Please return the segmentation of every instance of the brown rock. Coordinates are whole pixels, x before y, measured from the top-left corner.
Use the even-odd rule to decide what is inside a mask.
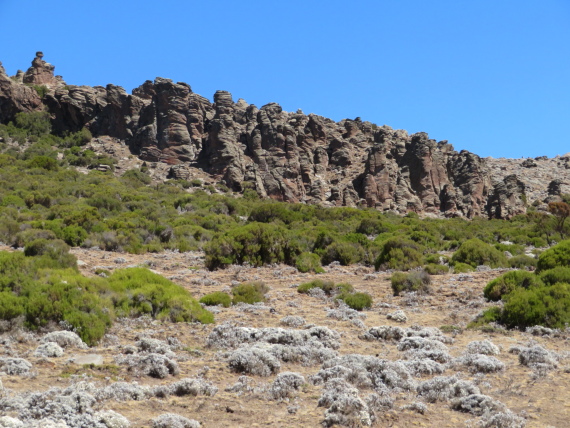
[[[60,82],[54,75],[54,71],[55,67],[43,60],[43,52],[37,52],[36,56],[32,62],[32,66],[28,69],[23,77],[23,83],[28,84],[52,86],[57,86]]]

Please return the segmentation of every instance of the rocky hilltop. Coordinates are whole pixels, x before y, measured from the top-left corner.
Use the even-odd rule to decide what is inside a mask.
[[[28,70],[10,78],[0,64],[0,123],[8,123],[19,113],[45,109],[51,114],[53,131],[62,134],[88,128],[95,138],[109,137],[117,144],[123,144],[144,161],[168,166],[168,177],[187,179],[206,173],[238,193],[252,187],[262,196],[284,201],[326,204],[333,206],[363,206],[402,213],[413,211],[425,215],[506,218],[525,212],[530,203],[540,207],[570,190],[570,156],[520,160],[482,158],[465,150],[458,152],[445,141],[436,142],[423,132],[410,135],[405,131],[377,125],[357,119],[337,122],[314,114],[285,112],[277,103],[271,103],[259,108],[240,99],[236,102],[228,91],[216,91],[213,102],[193,92],[188,84],[161,78],[146,82],[129,94],[120,86],[95,87],[67,85],[60,76],[54,76],[54,66],[44,61],[39,51]]]

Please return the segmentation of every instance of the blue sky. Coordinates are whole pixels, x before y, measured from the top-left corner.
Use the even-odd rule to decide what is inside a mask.
[[[482,156],[505,157],[553,156],[570,152],[570,31],[570,0],[472,0],[274,1],[184,1],[172,0],[152,1],[30,1],[0,0],[0,27],[5,41],[0,49],[0,59],[9,74],[28,68],[36,50],[41,50],[69,84],[105,85],[112,82],[129,90],[158,76],[189,83],[194,91],[210,99],[216,90],[223,89],[258,106],[277,101],[285,110],[311,112],[337,120],[356,117],[413,132],[425,131],[436,140],[449,140],[457,150],[466,149]]]

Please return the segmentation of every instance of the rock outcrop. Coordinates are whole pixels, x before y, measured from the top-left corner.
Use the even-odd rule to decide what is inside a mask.
[[[238,193],[252,187],[262,196],[284,201],[314,203],[332,206],[360,206],[401,213],[412,211],[437,216],[488,217],[505,218],[525,212],[528,196],[536,193],[536,182],[522,182],[530,175],[540,173],[543,158],[516,163],[516,173],[496,173],[489,166],[492,162],[467,151],[456,152],[448,142],[431,140],[426,133],[409,134],[405,131],[361,121],[346,119],[338,122],[313,114],[286,112],[275,102],[259,108],[240,99],[236,103],[228,91],[216,91],[213,102],[193,92],[188,84],[161,78],[146,82],[129,94],[121,87],[109,84],[105,87],[63,85],[61,79],[53,75],[54,67],[44,61],[40,51],[21,80],[8,78],[0,68],[0,121],[6,123],[18,112],[46,108],[52,116],[52,128],[57,133],[75,132],[86,126],[95,137],[108,136],[127,144],[142,160],[170,164],[169,178],[189,179],[195,170],[203,171]],[[25,84],[44,85],[49,89],[42,101],[34,90]]]
[[[9,77],[0,63],[0,123],[6,123],[14,119],[16,114],[22,112],[32,112],[43,108],[42,102],[37,92],[34,88],[17,83],[16,80]]]
[[[52,86],[56,86],[62,83],[62,79],[54,76],[54,71],[55,67],[43,60],[43,52],[40,51],[36,52],[36,56],[32,62],[32,66],[27,70],[22,79],[24,84]]]

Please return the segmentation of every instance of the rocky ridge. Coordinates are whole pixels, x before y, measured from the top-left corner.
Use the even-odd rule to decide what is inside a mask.
[[[125,145],[142,160],[161,166],[157,178],[187,179],[206,174],[237,192],[253,187],[260,196],[284,201],[322,204],[332,206],[360,206],[401,213],[413,211],[424,215],[504,218],[523,213],[532,202],[539,207],[567,192],[570,181],[570,156],[521,160],[482,158],[465,150],[458,152],[446,141],[437,142],[422,132],[411,135],[404,131],[355,119],[345,119],[338,122],[313,114],[286,112],[275,102],[259,108],[240,99],[236,103],[228,91],[216,91],[213,102],[193,92],[188,84],[161,78],[146,82],[129,94],[121,87],[110,84],[104,87],[66,85],[61,76],[54,76],[54,67],[43,60],[43,54],[38,52],[29,70],[10,78],[0,66],[0,123],[7,123],[18,113],[45,109],[51,114],[53,130],[59,134],[88,128],[95,138],[111,139],[117,144]],[[41,99],[33,85],[45,86],[47,92]]]

